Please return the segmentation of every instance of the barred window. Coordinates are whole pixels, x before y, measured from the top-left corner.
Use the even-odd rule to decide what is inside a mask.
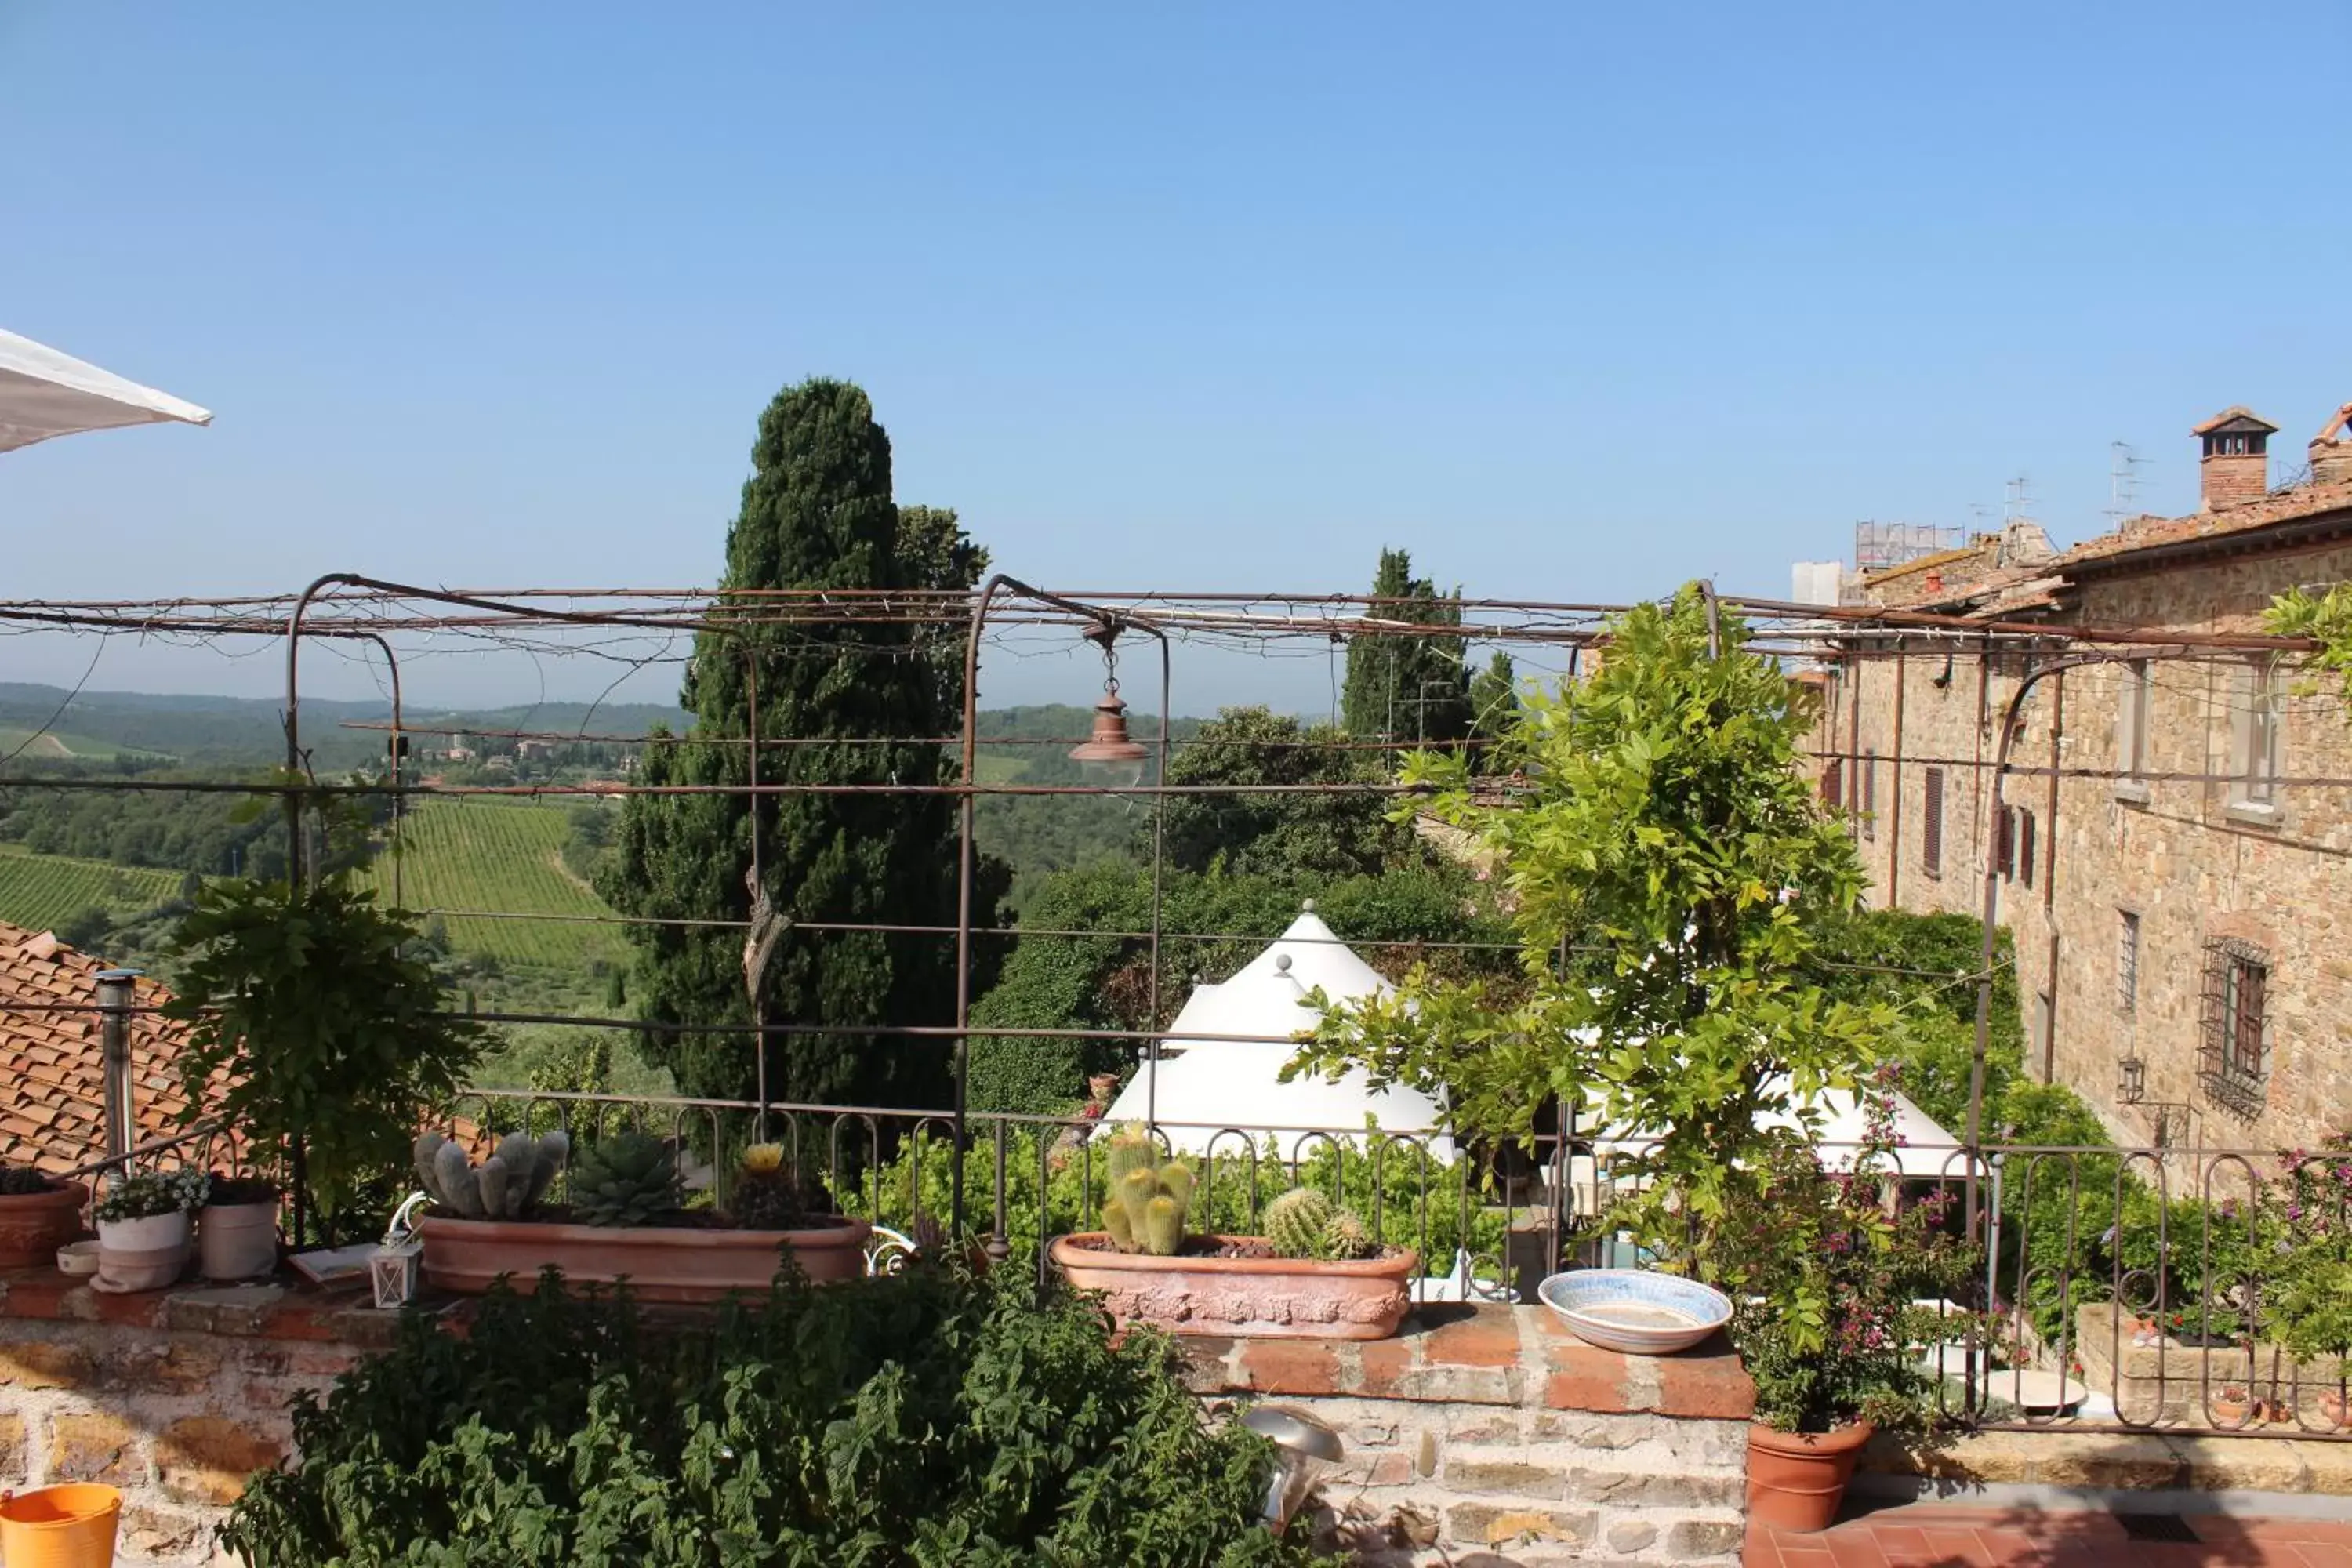
[[[1842,784],[1843,757],[1833,757],[1828,761],[1822,776],[1821,794],[1823,801],[1832,811],[1842,807]]]
[[[1944,824],[1944,771],[1940,766],[1923,769],[1923,806],[1921,844],[1922,869],[1927,876],[1940,878]]]
[[[2217,1104],[2249,1118],[2260,1113],[2266,1100],[2267,1052],[2266,1048],[2268,956],[2262,949],[2237,939],[2214,939],[2207,942],[2203,992],[2201,1076],[2209,1097]]]
[[[2019,815],[2018,851],[2021,880],[2029,889],[2034,886],[2036,849],[2036,826],[2034,816],[2030,810],[2020,808]]]
[[[2016,871],[2016,850],[2017,808],[2004,805],[1999,809],[1994,821],[1994,869],[2002,879],[2013,879]]]

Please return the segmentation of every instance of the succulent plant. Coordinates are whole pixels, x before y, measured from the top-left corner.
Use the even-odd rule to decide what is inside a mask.
[[[624,1131],[583,1146],[572,1163],[569,1196],[573,1217],[583,1224],[612,1226],[645,1225],[680,1207],[681,1189],[675,1152],[661,1140],[641,1131]]]
[[[569,1136],[558,1130],[537,1138],[521,1131],[507,1134],[479,1168],[473,1165],[460,1146],[434,1131],[420,1136],[414,1145],[415,1170],[421,1184],[438,1205],[459,1217],[509,1221],[526,1217],[541,1199],[556,1173],[563,1167],[571,1152]]]
[[[48,1177],[33,1167],[12,1163],[0,1163],[0,1195],[32,1195],[50,1191],[57,1184]]]
[[[1102,1211],[1103,1224],[1117,1250],[1171,1257],[1180,1250],[1185,1238],[1184,1223],[1194,1182],[1191,1169],[1178,1162],[1160,1163],[1158,1144],[1140,1128],[1128,1128],[1110,1139],[1107,1145],[1109,1194]]]
[[[1276,1197],[1265,1210],[1264,1224],[1267,1240],[1277,1257],[1295,1259],[1339,1260],[1365,1257],[1373,1247],[1363,1221],[1352,1211],[1337,1207],[1326,1194],[1312,1189],[1299,1187]]]
[[[729,1217],[741,1229],[784,1230],[802,1228],[813,1206],[793,1172],[786,1165],[782,1147],[770,1142],[747,1148],[733,1180],[728,1208]]]

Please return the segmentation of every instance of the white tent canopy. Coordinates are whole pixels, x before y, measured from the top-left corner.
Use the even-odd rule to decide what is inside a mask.
[[[62,435],[152,423],[177,421],[200,426],[209,424],[213,415],[204,408],[125,379],[26,338],[0,329],[0,451],[7,451]]]
[[[1926,1180],[1966,1175],[1965,1160],[1954,1151],[1958,1140],[1898,1090],[1893,1093],[1894,1163],[1905,1178]],[[1814,1095],[1810,1106],[1816,1117],[1812,1135],[1824,1166],[1834,1171],[1848,1170],[1865,1134],[1868,1112],[1860,1096],[1852,1090],[1830,1089]],[[1650,1140],[1642,1133],[1605,1130],[1591,1133],[1595,1152],[1634,1152]],[[1770,1113],[1758,1119],[1761,1126],[1795,1128],[1801,1125],[1799,1117],[1793,1113]],[[1580,1128],[1598,1128],[1598,1099],[1589,1103]],[[1784,1092],[1788,1086],[1785,1077],[1770,1087]]]
[[[1351,1067],[1335,1079],[1306,1073],[1288,1083],[1279,1081],[1281,1068],[1297,1052],[1290,1037],[1315,1026],[1319,1016],[1303,999],[1318,986],[1334,1002],[1389,994],[1392,988],[1315,915],[1311,902],[1282,936],[1228,980],[1196,985],[1162,1043],[1156,1068],[1148,1061],[1106,1113],[1109,1121],[1156,1121],[1174,1150],[1187,1153],[1241,1152],[1242,1142],[1222,1131],[1274,1128],[1286,1158],[1313,1148],[1320,1140],[1297,1130],[1320,1129],[1347,1133],[1360,1146],[1367,1116],[1384,1132],[1423,1134],[1433,1157],[1451,1161],[1451,1141],[1431,1133],[1442,1123],[1439,1105],[1429,1097],[1402,1084],[1375,1091],[1365,1070]],[[1252,1041],[1213,1038],[1218,1036],[1259,1037]]]

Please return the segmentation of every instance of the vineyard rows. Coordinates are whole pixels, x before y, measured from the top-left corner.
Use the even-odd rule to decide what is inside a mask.
[[[559,854],[568,834],[567,811],[560,805],[477,799],[422,802],[403,821],[398,868],[401,903],[414,910],[466,910],[575,916],[610,915],[607,906],[563,868]],[[571,922],[446,917],[450,946],[458,952],[488,955],[504,967],[525,966],[561,970],[584,975],[593,960],[621,961],[626,956],[619,928]],[[394,863],[381,856],[362,876],[388,900],[393,893]]]
[[[36,931],[52,929],[95,905],[118,915],[141,912],[177,896],[182,880],[177,873],[156,868],[120,867],[101,861],[25,852],[13,846],[0,846],[0,921]]]

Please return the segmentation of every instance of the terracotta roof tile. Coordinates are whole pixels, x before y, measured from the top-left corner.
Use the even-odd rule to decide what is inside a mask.
[[[102,1154],[103,1071],[100,1019],[96,1013],[22,1011],[27,1004],[52,1003],[85,1007],[96,1000],[95,977],[110,965],[62,944],[54,935],[0,923],[0,1002],[10,1005],[0,1013],[0,1159],[61,1172]],[[186,1042],[186,1026],[142,1012],[131,1018],[134,1117],[141,1140],[163,1136],[178,1129],[178,1114],[187,1102],[178,1084],[176,1062]],[[136,1003],[150,1007],[170,999],[167,990],[143,978],[133,985]]]
[[[2075,564],[2107,561],[2146,549],[2245,533],[2281,523],[2302,521],[2352,508],[2352,480],[2300,485],[2239,506],[2168,520],[2137,519],[2127,521],[2121,531],[2100,535],[2063,553],[2050,567],[2062,571]]]

